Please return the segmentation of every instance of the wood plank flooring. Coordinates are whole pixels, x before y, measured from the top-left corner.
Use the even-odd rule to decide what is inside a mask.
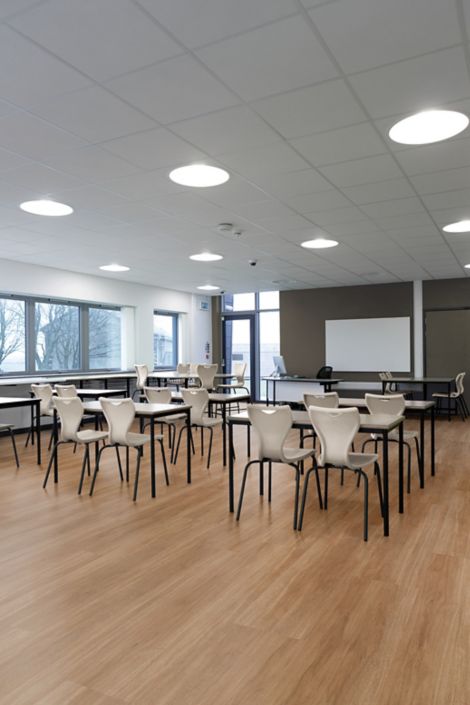
[[[105,454],[94,497],[76,495],[81,455],[66,447],[61,453],[59,485],[41,489],[44,468],[35,465],[34,452],[18,437],[22,468],[15,470],[9,439],[0,439],[0,703],[10,705],[470,705],[470,423],[437,421],[437,476],[432,480],[426,470],[426,490],[418,490],[414,458],[412,494],[406,497],[406,514],[397,515],[395,456],[393,449],[391,537],[383,538],[375,488],[372,482],[369,543],[362,542],[362,492],[350,474],[341,488],[338,476],[331,479],[329,512],[319,511],[313,482],[302,534],[292,531],[293,470],[275,465],[272,505],[258,494],[257,471],[250,476],[240,523],[227,510],[227,472],[221,469],[221,442],[216,442],[210,471],[197,454],[193,466],[193,485],[186,485],[183,455],[171,470],[171,487],[165,487],[160,465],[155,500],[150,497],[148,454],[143,465],[138,503],[132,503],[132,487],[120,483],[113,453]],[[245,429],[236,429],[237,467],[236,491],[245,458]]]

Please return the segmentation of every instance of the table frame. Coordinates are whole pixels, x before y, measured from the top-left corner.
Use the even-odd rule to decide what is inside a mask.
[[[34,427],[32,437],[36,434],[37,444],[36,443],[37,464],[41,466],[42,460],[41,441],[40,404],[40,400],[35,398],[19,397],[0,397],[0,410],[11,408],[20,408],[29,406],[31,409],[31,416],[34,421]]]

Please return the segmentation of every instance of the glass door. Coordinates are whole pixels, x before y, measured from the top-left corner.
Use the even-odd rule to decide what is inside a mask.
[[[245,375],[245,379],[246,387],[249,389],[253,399],[256,398],[257,382],[257,375],[255,361],[255,318],[254,314],[230,314],[222,316],[222,334],[223,372],[230,374],[234,362],[243,362],[247,364]]]

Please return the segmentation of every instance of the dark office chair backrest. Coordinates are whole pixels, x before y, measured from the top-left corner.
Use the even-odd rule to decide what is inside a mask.
[[[318,371],[316,375],[317,380],[318,379],[330,379],[332,375],[333,368],[330,366],[322,366]]]

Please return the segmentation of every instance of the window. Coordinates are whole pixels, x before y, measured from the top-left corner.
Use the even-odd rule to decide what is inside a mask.
[[[173,368],[177,366],[178,350],[178,314],[154,311],[154,318],[153,331],[154,339],[154,368]]]
[[[79,307],[60,303],[37,303],[35,305],[35,337],[36,341],[35,360],[35,369],[43,371],[76,370],[80,369],[80,342]]]
[[[40,371],[52,372],[109,369],[121,369],[121,311],[117,308],[64,301],[0,296],[0,374],[12,374],[20,372],[34,373]]]
[[[251,311],[255,309],[255,293],[243,293],[241,294],[232,294],[224,295],[223,300],[223,307],[225,311]]]
[[[279,291],[270,291],[266,292],[259,292],[259,309],[264,310],[275,310],[279,309]]]
[[[96,307],[89,307],[89,339],[88,343],[89,359],[89,366],[90,370],[102,369],[119,369],[121,365],[121,310]]]
[[[26,367],[25,348],[25,306],[24,301],[16,300],[12,299],[0,298],[0,373],[2,374],[25,371]]]

